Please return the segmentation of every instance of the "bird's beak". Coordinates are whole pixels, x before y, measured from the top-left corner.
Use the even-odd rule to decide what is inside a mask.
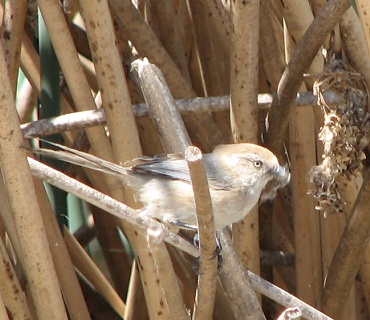
[[[272,175],[272,179],[268,182],[260,197],[260,202],[263,202],[267,200],[271,200],[276,196],[277,192],[277,190],[282,188],[284,187],[289,183],[290,179],[290,172],[288,168],[288,166],[279,166],[271,170]]]
[[[289,183],[290,179],[290,173],[289,169],[287,165],[283,166],[279,166],[272,171],[274,178],[272,179],[277,181],[276,182],[281,186],[279,187],[283,187]]]

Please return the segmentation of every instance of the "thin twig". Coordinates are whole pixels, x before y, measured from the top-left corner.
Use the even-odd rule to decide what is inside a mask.
[[[131,71],[137,83],[141,88],[153,121],[159,134],[163,146],[166,152],[175,153],[181,153],[185,150],[181,149],[183,145],[190,145],[191,141],[188,135],[183,121],[180,114],[176,108],[175,102],[169,89],[162,73],[155,65],[149,63],[147,59],[142,60],[138,59],[133,62]]]
[[[25,138],[40,137],[66,131],[93,126],[106,124],[105,112],[104,109],[94,109],[96,110],[83,111],[62,115],[58,117],[50,118],[23,124],[21,126],[22,131]],[[178,108],[179,112],[185,114],[189,113],[210,112],[217,112],[229,109],[230,96],[222,96],[220,97],[201,97],[193,99],[189,99],[175,100],[176,107]],[[297,93],[296,102],[296,106],[311,106],[316,105],[317,97],[309,92]],[[149,116],[149,110],[146,104],[136,104],[132,106],[135,117],[145,117]],[[272,95],[268,94],[259,94],[258,99],[259,109],[268,108],[272,101]],[[325,101],[330,105],[339,102],[337,95],[331,92],[324,92]]]

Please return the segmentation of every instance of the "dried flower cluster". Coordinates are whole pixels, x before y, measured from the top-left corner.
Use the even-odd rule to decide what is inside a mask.
[[[362,76],[349,66],[338,60],[331,60],[317,80],[314,85],[314,92],[318,97],[318,105],[322,108],[324,115],[324,124],[319,134],[319,139],[323,142],[324,146],[323,162],[319,165],[312,168],[310,174],[310,180],[313,184],[313,189],[310,191],[319,202],[317,209],[323,211],[325,216],[328,213],[342,212],[344,208],[345,203],[338,190],[338,186],[337,177],[341,175],[349,179],[358,173],[362,167],[362,161],[365,157],[363,150],[369,142],[369,125],[370,127],[368,108],[368,91]],[[342,102],[335,105],[329,105],[326,102],[323,94],[328,91],[335,92]]]

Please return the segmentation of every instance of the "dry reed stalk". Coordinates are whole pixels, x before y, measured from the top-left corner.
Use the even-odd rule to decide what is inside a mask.
[[[221,284],[226,296],[229,300],[230,308],[231,308],[236,319],[261,320],[266,319],[263,313],[258,300],[251,286],[250,280],[243,265],[242,264],[233,248],[233,244],[228,230],[224,229],[220,232],[221,242],[223,250],[223,267],[219,274],[219,277]]]
[[[242,268],[238,260],[233,257],[236,255],[228,242],[228,246],[223,245],[223,251],[225,259],[229,261],[229,263],[223,265],[224,276],[222,278],[223,284],[228,290],[227,298],[229,299],[229,303],[234,306],[236,299],[240,302],[235,304],[234,312],[238,314],[250,314],[259,317],[263,315],[258,304],[256,306],[256,298],[251,288],[245,295],[240,295],[242,286],[243,284],[243,290],[248,287],[248,280],[241,281],[243,280],[241,278],[227,277],[226,275],[233,273],[232,268],[238,267]],[[185,150],[187,147],[187,135],[184,127],[180,123],[176,122],[177,117],[174,117],[175,121],[173,122],[172,112],[162,112],[162,116],[158,121],[158,126],[166,125],[168,128],[169,124],[175,128],[170,129],[177,135],[182,135],[182,138],[178,141],[177,145],[173,145],[172,139],[165,138],[166,136],[162,135],[163,144],[167,147],[166,151],[171,152],[172,150],[168,147]],[[252,310],[247,311],[247,306],[253,306]],[[165,109],[170,104],[164,104],[162,109]],[[165,82],[162,82],[162,86],[166,86]],[[145,63],[138,63],[145,66]],[[240,297],[243,297],[247,300],[244,300]],[[178,112],[175,108],[174,112]],[[143,66],[141,70],[144,70]],[[148,88],[152,90],[152,87]],[[159,131],[163,133],[163,130]]]
[[[291,121],[289,126],[290,138],[290,150],[292,183],[292,201],[294,229],[295,258],[297,290],[297,296],[311,305],[315,305],[320,295],[323,281],[322,274],[321,258],[320,219],[318,212],[315,211],[315,202],[311,195],[307,195],[308,186],[307,175],[311,167],[316,164],[315,149],[315,144],[314,140],[315,134],[313,125],[314,121],[312,109],[302,110],[294,108],[291,113]]]
[[[164,48],[158,38],[132,3],[128,0],[119,1],[117,0],[109,0],[109,4],[111,8],[112,15],[117,22],[120,31],[126,31],[128,39],[130,40],[138,51],[141,57],[146,57],[159,68],[160,68],[164,75],[174,96],[181,97],[194,97],[195,94],[189,83],[185,80],[177,66]]]
[[[361,284],[362,284],[362,292],[357,290],[357,296],[355,297],[353,296],[354,292],[354,287],[350,292],[347,303],[346,305],[347,309],[355,304],[354,298],[355,298],[363,302],[363,296],[365,299],[366,303],[369,309],[370,303],[370,271],[369,267],[370,263],[370,247],[368,244],[363,256],[359,271]],[[357,198],[363,181],[362,180],[362,175],[358,175],[350,181],[344,178],[338,179],[339,185],[339,191],[341,195],[344,199],[346,203],[343,219],[347,219],[348,220]],[[344,311],[342,314],[342,319],[346,319]],[[346,223],[342,223],[342,229],[343,231]],[[337,221],[340,218],[336,217]],[[331,224],[329,228],[332,228]],[[353,315],[352,318],[356,318]],[[335,245],[333,248],[337,246]]]
[[[204,1],[200,2],[195,0],[190,0],[188,3],[192,18],[192,23],[191,27],[194,28],[194,37],[199,55],[200,63],[202,70],[202,76],[205,86],[205,96],[223,95],[229,92],[230,67],[229,62],[230,52],[228,47],[231,40],[224,36],[226,32],[226,28],[230,28],[228,24],[227,26],[222,25],[215,28],[215,19],[218,15],[215,9],[216,4],[221,9],[220,1]],[[213,13],[216,15],[213,19]],[[227,20],[225,21],[227,25]]]
[[[25,138],[40,137],[82,128],[106,124],[105,113],[104,109],[100,109],[77,112],[73,112],[69,104],[63,103],[62,107],[63,111],[61,116],[38,120],[22,124],[21,128]],[[222,112],[229,112],[229,96],[218,97],[202,98],[175,100],[176,106],[180,113],[184,114],[206,112],[215,112],[215,114]],[[158,139],[157,131],[153,131],[153,128],[148,128],[149,124],[153,124],[152,120],[148,118],[149,112],[147,105],[143,103],[132,106],[135,117],[139,124],[138,126],[146,124],[140,133],[149,136],[151,141],[149,146],[147,141],[142,142],[147,148],[152,149],[159,148],[160,142],[155,143]],[[301,107],[316,106],[317,97],[308,92],[298,93],[296,101],[297,106]],[[264,114],[272,100],[272,96],[268,94],[261,94],[258,96],[259,104],[259,118]],[[338,96],[329,92],[326,96],[326,100],[330,105],[339,102]],[[148,154],[162,154],[158,153],[145,153]],[[98,106],[101,104],[97,101]]]
[[[222,0],[207,0],[203,2],[208,13],[207,19],[209,20],[215,35],[219,41],[220,48],[225,56],[226,61],[230,61],[230,49],[229,47],[231,43],[230,36],[231,32],[230,15],[230,8],[227,8],[225,4]]]
[[[197,221],[199,241],[199,271],[196,295],[192,319],[197,320],[213,318],[217,285],[218,261],[219,257],[217,252],[216,235],[214,221],[212,202],[209,190],[207,176],[204,167],[204,161],[200,150],[196,147],[190,146],[185,150],[185,158],[187,161],[193,189],[196,208]]]
[[[65,78],[77,109],[82,110],[91,109],[95,109],[95,104],[91,94],[89,85],[83,71],[83,69],[78,58],[77,50],[76,49],[62,10],[59,3],[47,0],[39,0],[38,3],[40,9],[48,31],[59,62]]]
[[[5,320],[9,320],[8,313],[3,301],[2,297],[0,295],[0,317]]]
[[[302,38],[304,34],[313,21],[314,17],[310,6],[309,1],[285,0],[282,2],[284,3],[283,16],[289,32],[293,39],[293,43],[297,44]],[[322,54],[318,51],[314,58],[310,67],[308,68],[307,73],[312,74],[316,74],[322,71],[324,60]],[[310,90],[313,84],[313,80],[309,78],[305,78],[305,82]]]
[[[12,245],[14,251],[19,260],[18,263],[22,264],[22,254],[18,238],[16,231],[16,228],[14,224],[14,219],[8,197],[7,196],[3,178],[0,178],[0,204],[2,209],[0,211],[1,222],[6,231]]]
[[[370,4],[368,1],[364,0],[357,0],[355,1],[358,13],[362,26],[367,47],[368,53],[370,53],[370,31],[369,29],[370,19],[368,15],[370,11]]]
[[[137,80],[137,84],[141,89],[149,110],[149,114],[150,114],[158,133],[163,146],[166,153],[172,153],[183,154],[184,151],[183,146],[192,144],[186,130],[184,123],[170,91],[162,73],[155,65],[151,64],[146,60],[136,60],[132,63],[132,67],[131,71]]]
[[[67,83],[75,105],[78,110],[92,110],[96,108],[88,83],[79,60],[77,51],[75,47],[63,13],[59,3],[54,1],[46,0],[39,0],[38,3],[55,51],[59,62]],[[86,131],[94,151],[100,157],[109,160],[113,160],[113,153],[108,139],[103,128],[88,128]],[[107,177],[108,184],[113,186],[118,185],[112,177]]]
[[[294,47],[302,38],[304,34],[313,21],[314,18],[309,2],[310,1],[284,0],[284,7],[283,12],[284,20],[286,24],[293,41]],[[324,59],[321,50],[319,49],[310,66],[305,72],[310,75],[315,75],[319,74],[322,70],[324,63]],[[314,77],[304,77],[304,82],[308,91],[312,91],[312,87],[315,80]],[[313,111],[316,117],[317,121],[321,124],[323,121],[323,116],[318,108],[314,108]],[[306,124],[309,125],[314,125],[312,124]]]
[[[16,91],[17,80],[19,65],[19,58],[21,49],[21,45],[24,31],[24,27],[26,15],[28,1],[24,0],[20,0],[18,1],[6,1],[5,4],[2,4],[4,12],[1,28],[2,40],[3,46],[9,74],[11,86],[14,96]]]
[[[104,139],[104,146],[96,140],[92,141],[89,134],[90,128],[87,132],[92,146],[94,150],[98,147],[97,154],[110,160],[116,159],[117,162],[131,159],[137,157],[141,154],[140,145],[134,120],[131,109],[131,104],[127,89],[126,82],[122,65],[116,45],[113,23],[110,14],[107,2],[89,3],[80,1],[80,4],[85,22],[90,47],[93,57],[97,79],[104,104],[108,125],[112,140],[112,147],[103,130],[99,132],[99,139]],[[106,245],[108,233],[114,232],[114,235],[110,236],[110,240],[114,240],[108,247],[121,247],[117,232],[114,227],[116,223],[120,224],[120,221],[107,221],[97,218],[99,224],[101,229],[100,238]],[[117,199],[123,200],[124,189],[120,180],[115,177],[105,177],[109,191]],[[107,250],[105,254],[109,256],[108,260],[112,262],[115,266],[125,266],[122,260],[124,257],[119,254],[111,254],[111,250]],[[113,276],[123,296],[126,291],[118,276]],[[132,197],[125,192],[126,198],[131,199]]]
[[[367,219],[367,210],[369,203],[370,193],[369,181],[370,173],[368,170],[364,177],[364,181],[349,220],[343,233],[340,244],[337,249],[328,273],[322,298],[321,309],[326,313],[335,318],[339,318],[345,302],[359,268],[361,260],[367,246],[370,235],[369,219]]]
[[[259,53],[267,80],[268,80],[269,90],[270,93],[276,92],[278,84],[283,73],[285,67],[283,54],[279,45],[277,35],[275,31],[273,26],[272,19],[274,19],[273,14],[270,7],[269,1],[262,1],[260,7],[260,36]]]
[[[296,94],[303,80],[303,74],[311,64],[316,55],[319,48],[328,34],[346,11],[350,5],[347,0],[331,0],[315,18],[315,19],[299,43],[283,75],[278,88],[277,97],[273,102],[269,115],[269,125],[264,135],[266,143],[278,154],[283,154],[283,145],[282,143],[289,118],[293,98]]]
[[[264,70],[268,85],[268,92],[276,92],[278,84],[285,67],[283,52],[279,43],[277,26],[282,29],[276,22],[276,18],[271,10],[270,1],[262,1],[260,8],[260,42],[259,53],[261,62],[261,66]],[[260,214],[260,232],[261,246],[266,250],[283,251],[294,252],[293,248],[286,239],[291,235],[291,243],[293,243],[293,235],[290,224],[281,222],[287,220],[288,213],[283,210],[280,206],[274,206],[266,204],[261,206],[259,210]],[[292,291],[295,287],[295,276],[293,271],[283,267],[276,267],[278,273],[285,283],[278,284],[283,287],[287,287]],[[273,267],[271,266],[262,266],[261,273],[265,279],[277,281],[278,277],[275,277]]]
[[[130,270],[132,263],[131,252],[122,244],[122,240],[117,230],[117,219],[107,216],[105,212],[99,208],[86,203],[87,207],[93,216],[95,224],[96,236],[102,249],[105,261],[109,270],[109,274],[113,281],[115,289],[122,299],[125,299],[130,277]],[[95,181],[94,187],[99,188],[100,184]]]
[[[35,91],[38,97],[42,96],[41,95],[41,85],[40,62],[40,58],[32,44],[31,40],[25,35],[22,42],[22,47],[20,59],[20,63],[22,70]],[[63,94],[61,97],[61,110],[68,113],[72,112],[72,108],[69,103],[67,97]],[[28,112],[32,112],[32,110],[28,110]],[[28,106],[31,107],[31,105]]]
[[[191,84],[190,76],[187,64],[187,61],[184,48],[180,34],[180,30],[174,6],[173,1],[169,0],[163,1],[153,1],[150,6],[150,8],[154,22],[157,27],[157,33],[158,37],[166,50],[180,69],[182,74],[187,81]]]
[[[99,87],[98,82],[96,76],[95,69],[94,65],[92,61],[84,57],[80,54],[79,55],[79,59],[81,64],[83,68],[88,82],[91,89],[95,95],[98,94],[99,90]]]
[[[17,317],[28,320],[32,319],[29,308],[27,304],[27,300],[23,294],[22,289],[10,258],[9,257],[5,246],[2,239],[0,239],[0,251],[1,255],[0,268],[0,277],[1,281],[0,290],[0,294],[2,301],[6,306],[11,316],[16,318]]]
[[[89,1],[80,1],[81,10],[84,18],[89,42],[92,49],[92,54],[98,83],[102,98],[109,130],[111,135],[113,151],[117,162],[130,160],[141,155],[140,143],[133,113],[125,76],[122,64],[116,44],[115,34],[112,19],[107,1],[102,1],[94,4]]]
[[[31,84],[34,89],[37,93],[38,96],[40,96],[41,90],[41,85],[40,64],[40,60],[39,56],[34,48],[32,43],[30,39],[25,35],[22,42],[22,46],[20,59],[20,63],[22,70]]]
[[[313,0],[310,2],[311,4],[312,11],[314,15],[315,17],[325,5],[327,1],[325,0]]]
[[[20,123],[23,123],[28,122],[31,117],[31,115],[37,102],[37,96],[36,92],[30,83],[26,78],[20,91],[18,88],[16,108],[20,119]]]
[[[258,143],[258,79],[259,19],[259,1],[249,1],[246,6],[245,1],[236,1],[231,9],[231,18],[232,26],[231,43],[230,90],[230,117],[232,134],[234,143],[245,142]],[[260,273],[259,223],[258,218],[258,208],[256,207],[239,223],[233,225],[233,239],[235,247],[245,267],[258,274]]]
[[[56,275],[46,237],[40,212],[40,208],[35,200],[36,196],[28,164],[27,165],[24,151],[19,149],[23,142],[23,138],[19,126],[19,122],[14,103],[14,99],[3,52],[2,46],[0,52],[0,78],[2,85],[2,93],[0,101],[0,106],[2,113],[0,134],[2,138],[0,140],[0,147],[2,155],[1,160],[1,165],[3,172],[4,182],[7,187],[7,191],[10,203],[13,211],[15,224],[21,249],[23,254],[24,269],[30,284],[33,299],[39,319],[50,319],[50,317],[60,319],[66,319],[66,314]]]
[[[191,320],[186,310],[174,269],[173,269],[171,260],[162,238],[162,228],[151,228],[147,233],[148,245],[156,266],[158,275],[157,282],[163,291],[166,298],[166,308],[170,319]]]
[[[306,193],[309,188],[307,175],[310,170],[316,163],[316,151],[313,110],[312,108],[294,108],[291,112],[291,118],[289,124],[289,132],[291,168],[292,180],[291,179],[293,220],[295,252],[296,284],[297,296],[313,306],[318,300],[321,293],[322,281],[321,253],[320,248],[321,243],[320,234],[319,216],[315,209],[314,199]],[[285,0],[283,12],[286,25],[286,50],[286,60],[289,61],[296,43],[302,39],[303,35],[313,20],[313,16],[308,2],[303,1]],[[323,59],[316,56],[310,70],[317,72],[322,71]],[[305,91],[305,87],[302,83],[301,89]]]
[[[118,22],[118,26],[127,32],[128,37],[142,57],[146,57],[162,71],[165,77],[172,94],[176,98],[188,98],[195,97],[196,93],[191,86],[182,75],[181,72],[166,51],[155,34],[146,23],[138,11],[129,0],[120,1],[114,0],[109,0],[113,17]],[[214,146],[220,143],[223,139],[221,132],[215,124],[212,118],[207,114],[203,114],[197,117],[191,117],[185,116],[184,120],[192,137],[201,145],[205,152],[209,152],[213,150]]]
[[[352,6],[343,16],[340,21],[340,25],[341,29],[342,39],[347,57],[351,62],[355,68],[364,78],[368,88],[370,88],[370,54],[367,47],[363,30],[358,16]]]
[[[52,208],[45,190],[44,186],[40,180],[34,179],[33,180],[35,187],[38,203],[40,204],[41,212],[53,260],[63,295],[69,314],[73,319],[80,320],[89,320],[90,316],[72,263],[69,255],[54,212]]]
[[[132,72],[136,81],[141,90],[149,108],[163,146],[166,152],[171,153],[181,153],[180,145],[190,143],[189,137],[180,138],[179,132],[186,131],[180,115],[176,108],[171,94],[159,69],[145,61],[137,60],[132,63]],[[155,265],[150,269],[148,264],[145,268],[141,257],[139,266],[140,268],[144,290],[147,299],[150,299],[148,309],[150,315],[160,317],[156,310],[160,310],[161,314],[166,314],[171,311],[165,307],[161,302],[166,300],[165,292],[160,291],[156,293],[152,286],[148,285],[149,278],[155,284],[158,276]],[[140,249],[146,257],[148,248],[140,247]],[[167,255],[167,252],[163,252],[162,255]],[[167,250],[163,245],[162,250]],[[146,281],[143,276],[147,277]]]
[[[126,311],[123,319],[130,319],[134,320],[147,319],[148,317],[148,311],[146,305],[145,298],[136,261],[134,259],[131,269],[131,273],[130,280],[126,302]]]
[[[88,41],[84,27],[84,24],[81,17],[80,14],[76,20],[76,16],[73,21],[69,22],[69,26],[71,34],[73,38],[74,44],[79,54],[87,59],[91,61],[92,60],[91,53]]]
[[[81,273],[106,300],[117,313],[118,315],[123,316],[125,309],[125,305],[124,303],[109,282],[95,264],[90,257],[77,241],[66,227],[64,227],[64,238],[69,254],[74,265]]]

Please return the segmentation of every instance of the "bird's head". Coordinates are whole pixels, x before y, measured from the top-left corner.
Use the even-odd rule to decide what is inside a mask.
[[[277,158],[270,150],[258,145],[246,143],[236,144],[220,145],[213,152],[216,158],[220,159],[224,170],[229,174],[231,180],[233,178],[235,183],[247,188],[251,188],[257,192],[261,192],[261,201],[273,199],[278,189],[283,187],[290,181],[290,174],[288,168],[280,165]]]

